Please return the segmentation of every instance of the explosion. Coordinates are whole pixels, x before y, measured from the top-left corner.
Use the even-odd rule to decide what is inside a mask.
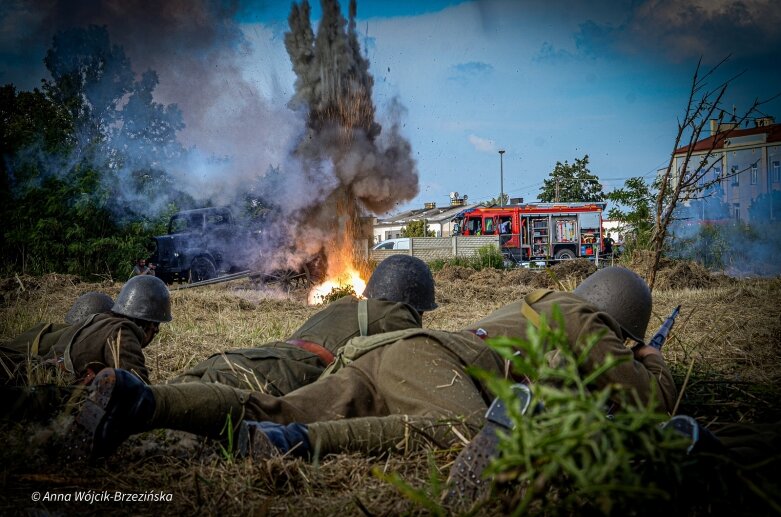
[[[337,1],[321,0],[323,15],[315,36],[310,23],[310,4],[305,0],[299,4],[293,4],[289,18],[290,32],[285,34],[285,45],[297,77],[295,93],[289,104],[293,109],[307,109],[307,130],[292,152],[308,185],[324,185],[324,178],[334,179],[321,189],[319,200],[304,205],[296,214],[295,253],[311,256],[323,252],[328,262],[326,281],[312,290],[309,303],[336,288],[352,287],[359,296],[365,284],[356,266],[354,240],[369,237],[358,232],[360,216],[368,212],[385,213],[399,202],[413,198],[418,192],[418,177],[409,142],[399,134],[399,123],[392,123],[387,132],[375,120],[375,107],[372,101],[373,78],[369,71],[369,62],[361,53],[355,22],[356,2],[352,0],[349,7],[349,23],[342,15]]]

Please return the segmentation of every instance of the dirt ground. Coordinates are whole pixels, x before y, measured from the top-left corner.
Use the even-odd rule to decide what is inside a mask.
[[[382,476],[394,472],[418,487],[424,487],[433,469],[445,477],[456,451],[434,451],[369,459],[358,455],[332,455],[312,463],[278,458],[258,465],[242,459],[226,461],[215,444],[184,433],[156,431],[130,439],[113,458],[91,465],[53,460],[46,445],[50,429],[21,427],[15,424],[4,426],[5,446],[0,454],[4,463],[0,472],[0,514],[64,515],[73,512],[151,514],[241,514],[388,515],[429,513],[406,498]],[[694,415],[707,423],[732,421],[771,422],[781,419],[781,355],[778,350],[781,339],[781,278],[731,278],[710,273],[693,263],[665,263],[654,292],[654,305],[650,335],[676,304],[682,304],[681,315],[664,351],[680,389],[685,385],[677,412]],[[172,377],[214,352],[234,348],[245,348],[288,336],[319,308],[305,306],[306,291],[282,292],[263,288],[244,279],[207,287],[172,291],[174,321],[163,326],[157,339],[146,350],[153,383]],[[594,268],[587,261],[573,261],[541,272],[522,269],[503,271],[447,267],[436,273],[438,309],[424,315],[424,326],[448,330],[465,328],[491,311],[539,287],[571,289]],[[85,291],[100,290],[116,297],[122,285],[110,283],[93,284],[68,275],[50,275],[40,278],[16,277],[0,280],[0,340],[7,340],[40,321],[60,321],[73,300]],[[116,502],[33,501],[33,493],[73,494],[82,492],[160,494],[172,500],[136,502],[118,506]],[[481,513],[491,514],[490,506]]]

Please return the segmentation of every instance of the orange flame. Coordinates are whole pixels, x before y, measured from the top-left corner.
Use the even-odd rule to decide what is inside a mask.
[[[311,288],[308,297],[308,304],[313,305],[322,303],[325,299],[334,289],[347,290],[351,288],[357,297],[361,297],[366,285],[360,266],[356,264],[356,260],[353,237],[356,233],[353,217],[341,217],[341,224],[339,230],[335,232],[334,239],[327,245],[325,250],[328,266],[325,281]],[[344,214],[347,210],[344,204],[337,203],[337,213]]]
[[[341,289],[352,288],[356,295],[360,298],[366,286],[366,281],[362,279],[359,272],[353,266],[349,266],[335,277],[330,277],[322,283],[315,286],[311,289],[308,295],[308,304],[313,305],[322,303],[326,296],[330,294],[335,289]]]

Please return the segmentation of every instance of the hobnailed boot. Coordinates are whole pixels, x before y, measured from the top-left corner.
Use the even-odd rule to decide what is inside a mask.
[[[76,453],[82,457],[87,456],[94,458],[109,455],[130,435],[158,428],[175,429],[222,440],[234,431],[245,415],[245,405],[249,399],[248,392],[219,384],[207,383],[184,383],[180,384],[147,386],[135,376],[124,370],[105,369],[94,379],[92,391],[76,419]],[[233,425],[231,430],[227,425],[228,421]]]
[[[83,457],[94,459],[112,454],[121,443],[131,435],[151,429],[150,424],[155,411],[155,398],[148,386],[136,376],[124,369],[102,369],[94,379],[90,391],[80,411],[76,414],[72,436],[74,452]]]

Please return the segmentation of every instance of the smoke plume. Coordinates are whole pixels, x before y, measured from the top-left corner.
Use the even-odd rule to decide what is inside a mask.
[[[723,200],[722,189],[718,186],[706,192],[702,198],[691,201],[678,210],[676,219],[671,228],[670,256],[696,261],[712,269],[724,271],[731,276],[773,276],[781,274],[781,265],[777,258],[781,252],[781,230],[775,222],[781,202],[781,195],[777,192],[760,196],[749,208],[749,225],[737,219]]]
[[[311,253],[324,248],[332,269],[340,266],[332,262],[337,250],[351,246],[359,216],[367,212],[382,213],[415,196],[418,190],[418,177],[409,142],[400,134],[398,121],[404,109],[395,101],[389,108],[390,121],[384,129],[375,119],[375,109],[372,99],[373,78],[369,72],[369,61],[362,56],[355,25],[356,3],[352,0],[349,7],[349,20],[345,20],[335,0],[321,1],[323,15],[315,35],[312,30],[309,3],[305,0],[299,4],[293,4],[289,18],[290,31],[285,35],[285,45],[296,73],[295,92],[290,104],[293,109],[306,109],[306,130],[292,152],[298,168],[297,176],[312,185],[317,185],[319,190],[313,198],[302,199],[293,218],[298,222],[295,232],[296,248]],[[300,185],[285,182],[281,185],[289,191],[283,199],[291,199]]]
[[[9,30],[1,39],[16,48],[39,48],[43,40],[48,47],[54,35],[68,28],[105,25],[113,43],[123,46],[136,74],[153,69],[160,80],[154,90],[154,102],[177,105],[184,124],[177,137],[187,150],[182,159],[167,169],[177,187],[201,201],[223,205],[249,194],[262,200],[273,200],[277,212],[265,230],[270,248],[286,249],[282,256],[291,266],[304,262],[332,243],[344,244],[352,236],[357,217],[368,212],[382,213],[417,195],[418,177],[409,142],[398,132],[403,109],[396,101],[389,105],[381,126],[376,119],[369,62],[361,53],[355,21],[356,3],[352,1],[347,22],[335,0],[322,0],[323,16],[315,35],[312,29],[308,2],[292,5],[285,42],[296,77],[294,93],[286,92],[282,78],[289,71],[274,68],[274,56],[259,49],[263,42],[272,40],[272,32],[259,25],[257,41],[247,37],[236,17],[241,2],[213,0],[175,0],[160,2],[141,0],[40,0],[32,2],[12,2],[0,11],[1,25]],[[144,202],[149,207],[165,207],[165,192],[156,192],[157,199]],[[253,75],[248,70],[262,71]]]

